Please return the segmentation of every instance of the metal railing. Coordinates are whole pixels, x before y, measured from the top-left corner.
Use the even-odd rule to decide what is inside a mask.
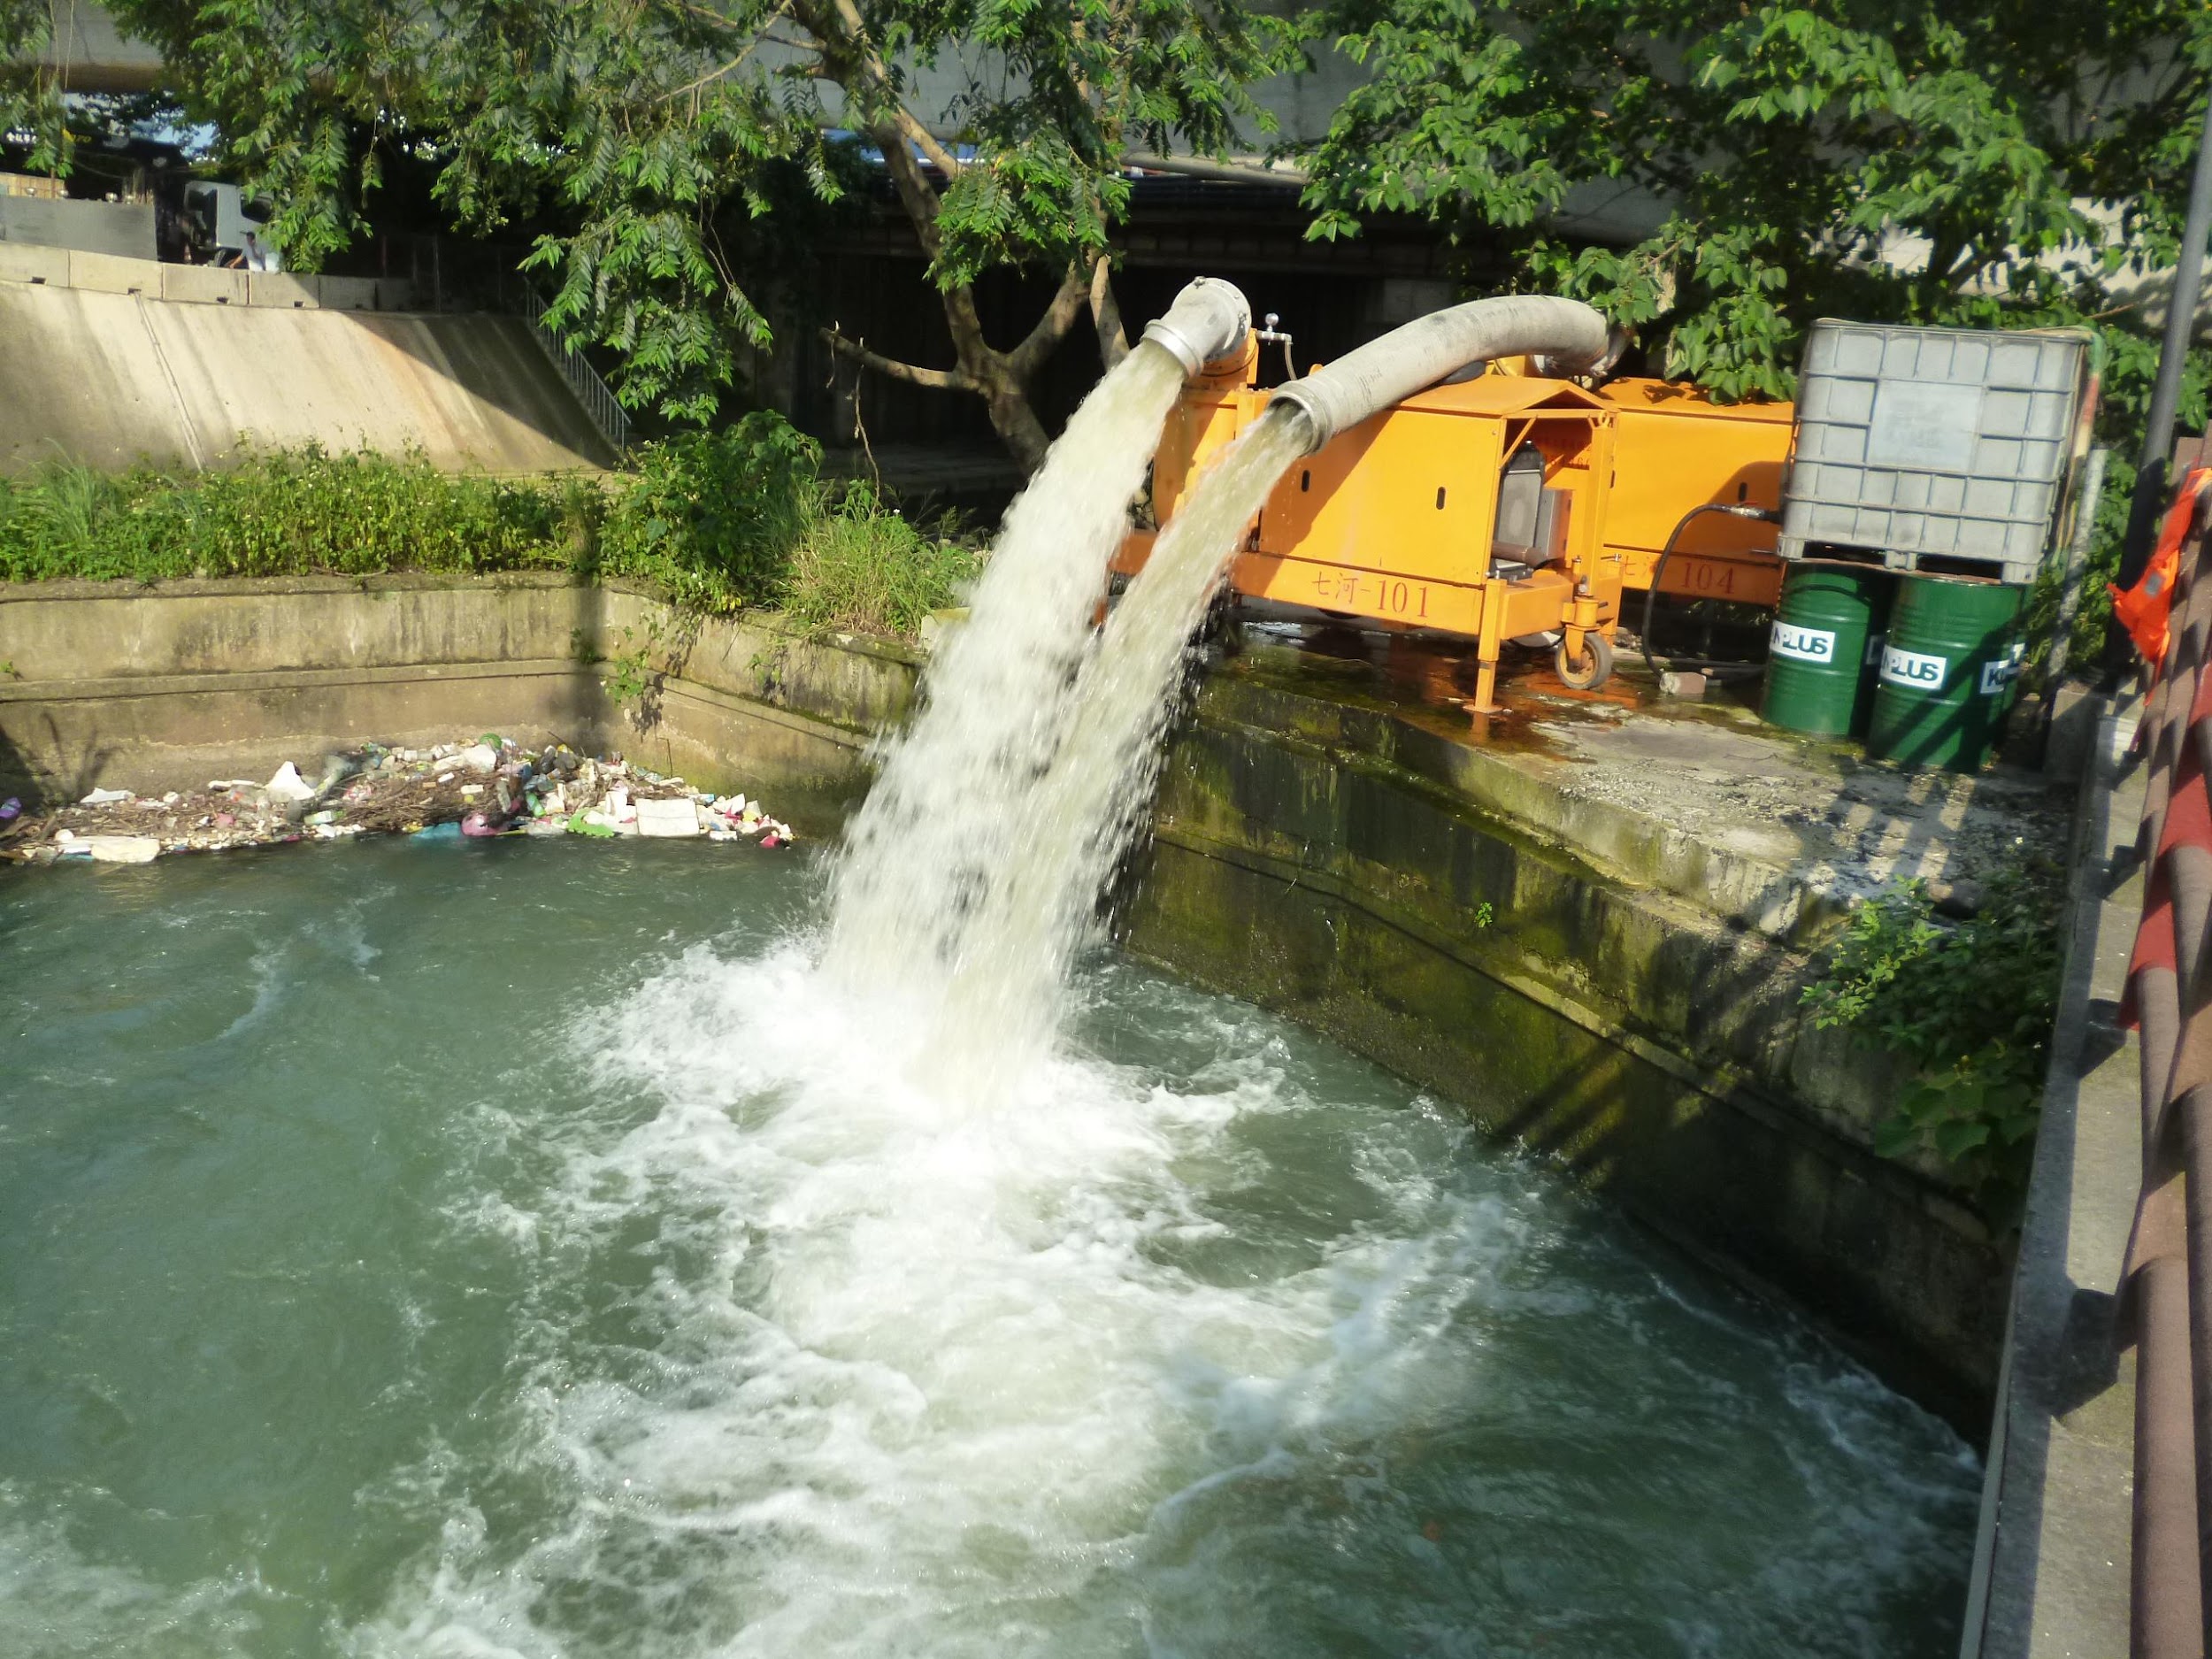
[[[513,284],[517,308],[526,320],[534,336],[563,374],[595,426],[619,457],[627,454],[630,442],[630,419],[606,383],[581,353],[566,346],[543,320],[549,305],[532,282],[521,279]]]
[[[2129,967],[2128,995],[2140,1028],[2143,1182],[2120,1285],[2121,1340],[2137,1348],[2131,1647],[2136,1659],[2201,1659],[2208,1650],[2206,1566],[2212,1538],[2212,958],[2206,954],[2212,900],[2212,571],[2204,565],[2206,523],[2201,502],[2185,540],[2170,612],[2167,653],[2147,703],[2139,739],[2147,787],[2136,850],[2146,876],[2144,911]]]

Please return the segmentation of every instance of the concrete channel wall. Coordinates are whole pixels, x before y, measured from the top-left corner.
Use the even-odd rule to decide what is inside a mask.
[[[1165,769],[1154,844],[1123,910],[1128,944],[1181,975],[1279,1009],[1466,1108],[1487,1127],[1549,1157],[1691,1252],[1778,1292],[1828,1326],[1893,1381],[1978,1437],[1986,1428],[2002,1333],[2007,1252],[1933,1165],[1893,1162],[1870,1148],[1899,1081],[1888,1059],[1801,1017],[1798,995],[1811,972],[1807,906],[1715,849],[1697,853],[1604,803],[1557,797],[1509,756],[1447,743],[1386,715],[1223,673],[1210,679]]]
[[[1486,1125],[1549,1156],[1685,1248],[1815,1312],[1900,1384],[1978,1435],[1996,1376],[2007,1263],[2002,1248],[1935,1171],[1878,1158],[1869,1147],[1894,1083],[1883,1058],[1801,1020],[1796,1002],[1816,916],[1757,866],[1654,833],[1632,813],[1558,798],[1510,757],[1438,741],[1386,715],[1218,673],[1208,681],[1167,764],[1154,841],[1119,909],[1129,946],[1192,979],[1280,1009],[1466,1108]],[[810,642],[767,618],[688,622],[648,597],[545,575],[0,587],[0,791],[73,799],[98,784],[149,790],[269,771],[367,738],[415,743],[488,730],[615,749],[706,786],[757,791],[808,830],[827,829],[865,787],[867,740],[903,716],[920,663],[914,652],[863,639]],[[616,659],[644,660],[659,673],[644,695],[618,706],[603,687]]]
[[[2140,706],[2131,698],[2099,726],[2072,856],[2069,951],[2022,1230],[1961,1659],[2062,1659],[2130,1649],[2137,1351],[2116,1340],[2121,1271],[2126,1258],[2143,1170],[2139,1037],[2117,1021],[2144,902],[2145,875],[2136,849],[2148,772],[2132,746]]]
[[[0,242],[32,244],[42,250],[68,250],[151,262],[157,258],[156,211],[150,203],[139,204],[0,194]]]
[[[488,730],[541,741],[556,737],[621,753],[703,785],[758,791],[802,827],[831,828],[866,784],[861,755],[870,733],[902,714],[917,672],[913,656],[880,641],[809,642],[765,618],[685,620],[654,599],[550,573],[479,578],[280,579],[253,581],[0,585],[0,793],[73,800],[96,786],[154,790],[219,777],[252,776],[367,739],[412,744]],[[603,688],[618,658],[653,670],[642,695],[619,703]]]

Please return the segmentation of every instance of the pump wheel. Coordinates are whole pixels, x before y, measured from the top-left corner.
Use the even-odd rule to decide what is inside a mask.
[[[1586,691],[1600,688],[1611,676],[1616,663],[1612,643],[1601,634],[1591,629],[1583,634],[1584,649],[1579,659],[1570,660],[1567,643],[1563,637],[1554,650],[1555,670],[1562,682],[1572,690]]]

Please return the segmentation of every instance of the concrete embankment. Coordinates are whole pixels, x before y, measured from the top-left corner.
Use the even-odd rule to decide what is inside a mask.
[[[1939,1171],[1877,1156],[1870,1145],[1899,1081],[1888,1059],[1803,1018],[1798,997],[1812,970],[1804,945],[1827,909],[1824,895],[1774,865],[1558,786],[1530,757],[1449,741],[1392,715],[1234,669],[1209,680],[1165,772],[1154,847],[1125,910],[1128,944],[1180,973],[1289,1013],[1464,1107],[1487,1126],[1556,1161],[1678,1243],[1779,1292],[1832,1327],[1899,1384],[1978,1433],[1997,1371],[2008,1257],[1999,1240]]]
[[[0,254],[0,472],[23,472],[59,458],[112,470],[145,461],[173,469],[216,465],[241,450],[319,443],[330,449],[420,450],[439,468],[518,474],[606,466],[615,458],[558,371],[518,317],[393,314],[378,310],[391,286],[364,280],[263,276],[6,243]]]
[[[285,758],[375,738],[425,745],[468,728],[611,751],[710,787],[765,790],[804,829],[831,828],[866,785],[862,753],[872,733],[902,715],[918,668],[914,654],[877,641],[807,641],[770,618],[685,618],[648,596],[547,573],[473,579],[409,577],[0,586],[0,793],[73,801],[96,786],[156,791],[215,777],[263,776]],[[603,682],[628,678],[639,687],[627,700],[611,696]]]
[[[1978,1434],[1998,1368],[2008,1253],[1939,1165],[1879,1157],[1870,1144],[1899,1081],[1885,1056],[1810,1025],[1798,1003],[1815,945],[1858,882],[1932,869],[1930,849],[1971,832],[1982,808],[1915,781],[1893,803],[1866,777],[1834,809],[1879,856],[1814,879],[1784,856],[1798,832],[1738,810],[1682,762],[1642,765],[1708,797],[1709,821],[1644,805],[1589,756],[1639,739],[1594,728],[1581,754],[1470,735],[1248,657],[1210,674],[1169,757],[1153,846],[1119,910],[1128,945],[1191,979],[1293,1013],[1555,1160],[1681,1244],[1812,1311],[1911,1392]],[[904,715],[921,660],[912,650],[860,639],[804,640],[772,618],[687,619],[641,595],[531,576],[163,584],[58,584],[0,590],[0,791],[74,799],[97,784],[154,791],[212,777],[265,775],[280,759],[360,739],[426,742],[469,728],[588,745],[710,787],[760,791],[806,833],[827,829],[866,786],[869,738]]]

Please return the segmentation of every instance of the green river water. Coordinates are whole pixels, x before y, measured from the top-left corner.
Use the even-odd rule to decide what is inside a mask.
[[[740,846],[390,841],[0,875],[0,1655],[1933,1655],[1952,1652],[1978,1481],[1968,1448],[1797,1325],[1701,1275],[1391,1077],[1271,1017],[1109,958],[1085,970],[1071,1041],[1006,1103],[971,1110],[917,1087],[887,1006],[841,1002],[811,971],[818,864]]]

